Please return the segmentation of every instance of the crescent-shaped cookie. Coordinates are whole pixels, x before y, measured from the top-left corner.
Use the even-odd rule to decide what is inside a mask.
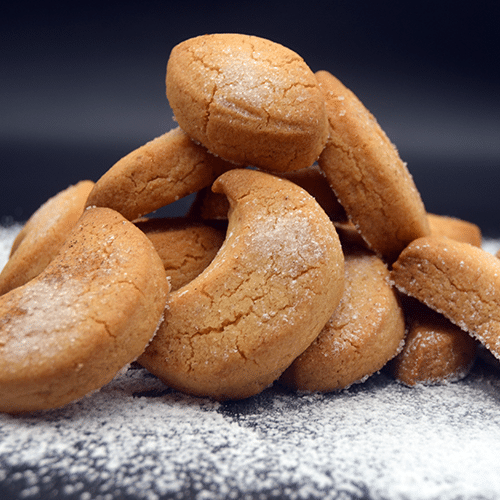
[[[343,254],[337,234],[327,215],[308,193],[293,183],[259,171],[236,169],[225,173],[214,182],[213,190],[227,195],[230,205],[227,236],[218,254],[207,268],[189,284],[169,295],[164,320],[152,342],[138,361],[172,388],[195,395],[211,397],[218,400],[245,398],[260,392],[278,378],[288,365],[313,341],[335,309],[341,297],[344,277]]]
[[[397,294],[388,282],[389,272],[384,262],[373,253],[362,248],[344,246],[345,262],[345,288],[339,305],[315,340],[291,365],[280,378],[280,383],[296,390],[312,392],[326,392],[343,389],[355,383],[361,382],[380,369],[401,350],[405,333],[405,319]]]
[[[173,48],[168,61],[166,76],[166,94],[179,126],[191,137],[205,146],[213,154],[242,166],[254,166],[273,171],[287,171],[308,167],[314,163],[323,149],[328,136],[328,126],[324,100],[313,73],[300,56],[284,46],[256,36],[223,33],[200,36],[186,40]]]
[[[164,268],[152,244],[142,232],[117,213],[108,209],[90,209],[84,213],[58,254],[42,273],[32,280],[0,297],[0,411],[15,413],[59,407],[101,387],[112,379],[117,372],[140,355],[154,334],[163,313],[169,287]]]
[[[319,165],[325,173],[340,202],[370,248],[387,260],[392,262],[405,247],[414,239],[428,235],[430,231],[425,208],[419,193],[405,163],[403,163],[397,151],[373,116],[352,92],[327,71],[318,71],[316,77],[325,96],[330,127],[330,135],[325,148],[318,160]]]
[[[55,195],[38,208],[28,220],[19,233],[13,243],[10,256],[0,275],[0,295],[26,283],[43,271],[56,255],[83,212],[87,198],[94,184],[91,180],[85,180],[69,187]]]
[[[418,238],[404,250],[394,264],[391,273],[391,278],[398,289],[403,293],[415,298],[446,317],[453,323],[469,333],[500,359],[500,260],[488,252],[469,243],[459,242],[446,237],[431,237]]]
[[[212,184],[216,177],[233,166],[222,160],[208,153],[206,149],[195,143],[181,130],[177,127],[133,151],[114,164],[96,183],[87,200],[87,206],[107,207],[116,210],[129,220],[134,220]]]

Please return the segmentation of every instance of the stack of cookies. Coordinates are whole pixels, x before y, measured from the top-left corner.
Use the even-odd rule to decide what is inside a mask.
[[[500,358],[500,260],[481,249],[481,231],[473,223],[427,213],[406,165],[375,119],[352,92],[326,70],[313,73],[301,57],[282,45],[257,37],[235,34],[216,34],[191,38],[173,48],[167,65],[166,90],[178,126],[120,159],[97,182],[83,181],[52,197],[29,219],[14,242],[9,260],[0,275],[0,411],[15,413],[59,407],[100,388],[134,361],[177,390],[218,400],[249,398],[276,382],[298,391],[331,391],[343,389],[386,367],[397,380],[408,385],[440,383],[464,377],[473,363],[480,343]],[[147,214],[195,192],[195,200],[185,217],[156,219]]]

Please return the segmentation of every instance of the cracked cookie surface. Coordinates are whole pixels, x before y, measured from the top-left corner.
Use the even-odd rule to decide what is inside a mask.
[[[478,340],[498,358],[500,358],[500,261],[493,255],[471,244],[437,236],[420,238],[411,243],[401,254],[393,266],[390,277],[401,292],[417,299],[432,309],[440,313]]]
[[[119,160],[97,181],[87,200],[87,206],[107,207],[116,210],[129,220],[133,220],[176,201],[209,185],[224,171],[234,167],[221,159],[209,154],[205,148],[196,144],[178,127],[138,148]]]
[[[316,339],[306,351],[298,357],[280,378],[280,383],[296,390],[325,392],[343,389],[354,383],[362,381],[380,369],[400,351],[405,333],[405,320],[397,295],[387,280],[389,272],[384,262],[370,251],[360,248],[344,246],[345,262],[345,287],[340,303]]]
[[[258,393],[278,378],[287,366],[312,342],[333,312],[341,297],[344,277],[343,254],[335,229],[323,210],[307,192],[290,182],[262,172],[237,169],[225,173],[214,182],[213,191],[226,194],[230,203],[229,220],[226,238],[218,254],[207,268],[190,283],[169,295],[164,320],[152,342],[138,361],[168,385],[184,392],[219,399],[239,399]]]
[[[330,128],[330,135],[325,148],[318,160],[319,165],[325,173],[340,202],[370,248],[390,262],[394,260],[407,244],[419,237],[427,236],[430,230],[423,202],[405,163],[401,160],[397,151],[373,116],[352,92],[348,89],[336,78],[326,71],[319,71],[315,75],[325,96]]]
[[[312,165],[324,147],[328,134],[328,126],[324,100],[313,73],[300,56],[288,48],[268,40],[253,36],[236,34],[215,34],[201,36],[184,41],[172,49],[167,66],[166,91],[168,100],[180,127],[189,135],[216,155],[242,166],[255,166],[270,170],[281,171],[294,170]]]
[[[101,387],[112,379],[117,372],[140,355],[152,337],[162,316],[169,287],[163,266],[152,244],[142,232],[113,210],[97,208],[86,210],[56,257],[42,273],[32,280],[0,297],[0,411],[14,413],[59,407]]]

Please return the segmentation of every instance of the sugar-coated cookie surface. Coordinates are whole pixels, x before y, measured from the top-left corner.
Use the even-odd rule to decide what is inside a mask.
[[[389,364],[389,370],[397,380],[407,385],[412,386],[419,384],[430,385],[456,381],[466,377],[476,357],[478,343],[471,335],[452,323],[442,315],[432,310],[416,300],[406,300],[404,304],[405,315],[409,326],[405,339],[405,344],[401,352]]]
[[[169,103],[180,126],[185,132],[218,156],[242,166],[250,165],[276,171],[294,170],[312,165],[322,151],[328,136],[328,127],[324,100],[313,73],[301,57],[290,49],[266,39],[248,35],[226,34],[204,35],[189,39],[174,47],[168,60],[166,78],[166,91]]]
[[[171,286],[171,291],[177,290],[191,281],[203,271],[213,259],[224,241],[226,233],[225,229],[197,221],[179,217],[179,218],[156,218],[135,222],[136,226],[151,240],[163,264]]]
[[[370,248],[389,261],[394,260],[404,247],[414,239],[428,235],[430,231],[423,202],[405,163],[403,163],[397,151],[373,116],[352,92],[327,71],[320,71],[315,74],[325,96],[330,128],[330,135],[325,148],[318,160],[319,165],[325,173],[340,202]]]
[[[500,359],[500,260],[484,250],[468,243],[459,242],[445,237],[424,237],[414,241],[403,251],[393,266],[390,277],[400,291],[417,299],[432,309],[440,313],[485,345],[496,357]]]
[[[280,379],[281,383],[291,388],[304,391],[318,391],[325,392],[343,389],[356,382],[360,382],[379,370],[400,351],[405,334],[405,319],[397,295],[388,282],[389,271],[383,261],[371,252],[358,247],[344,248],[345,258],[345,287],[340,303],[316,339],[306,351],[299,356],[283,374]]]
[[[162,316],[169,287],[163,266],[151,242],[139,229],[111,209],[97,209],[86,210],[56,257],[36,278],[0,297],[0,411],[14,413],[59,407],[101,387],[112,379],[117,372],[140,355],[152,337]]]
[[[164,320],[152,342],[138,361],[169,386],[194,395],[209,396],[219,400],[244,398],[258,393],[278,378],[287,366],[313,341],[335,309],[341,297],[344,279],[344,260],[337,234],[327,215],[308,193],[293,183],[265,173],[251,170],[236,169],[225,173],[214,183],[213,190],[229,197],[230,206],[227,236],[219,252],[205,271],[187,285],[169,295]]]
[[[177,127],[133,151],[114,164],[96,183],[87,200],[87,206],[95,206],[112,208],[120,213],[129,221],[149,213],[210,185],[219,174],[233,166],[208,153],[206,149],[196,144],[181,130]]]
[[[56,255],[83,212],[87,198],[94,184],[91,180],[85,180],[71,186],[60,192],[48,200],[34,212],[18,234],[12,245],[10,257],[0,274],[0,295],[26,283],[43,271]]]

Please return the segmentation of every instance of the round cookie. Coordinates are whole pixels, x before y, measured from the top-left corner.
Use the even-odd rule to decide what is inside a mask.
[[[482,236],[480,228],[476,225],[470,222],[462,220],[457,218],[428,213],[428,217],[429,225],[430,225],[431,235],[438,236],[445,236],[458,241],[466,242],[478,247],[481,247],[482,243]]]
[[[55,408],[77,399],[109,382],[117,372],[140,355],[154,334],[163,313],[169,287],[164,268],[152,244],[142,232],[116,212],[108,209],[90,209],[85,212],[56,257],[36,278],[0,297],[0,411],[14,413]]]
[[[314,342],[291,365],[280,378],[280,383],[295,390],[325,392],[343,389],[357,382],[361,382],[380,369],[401,350],[405,333],[405,319],[397,295],[388,282],[389,271],[383,261],[371,252],[361,248],[344,248],[345,258],[345,286],[343,295],[339,305]]]
[[[444,237],[424,237],[414,241],[403,251],[393,266],[391,277],[395,285],[400,291],[417,299],[432,309],[440,313],[485,345],[496,357],[500,359],[500,261],[493,255],[482,249],[468,243],[460,242]]]
[[[129,220],[134,220],[212,184],[216,177],[233,166],[224,161],[209,154],[205,148],[196,144],[181,130],[177,127],[133,151],[114,164],[96,183],[87,200],[87,206],[95,206],[113,208]]]
[[[430,231],[423,202],[405,163],[401,160],[397,151],[375,119],[354,94],[332,75],[325,71],[318,71],[316,77],[325,96],[330,127],[330,135],[325,148],[318,161],[338,199],[370,248],[385,259],[392,262],[405,247],[409,243],[416,238],[428,235]]]
[[[63,190],[48,200],[35,211],[18,234],[12,245],[10,256],[0,275],[0,296],[13,289],[26,283],[42,272],[56,255],[83,212],[87,198],[95,183],[89,180],[84,180]]]
[[[230,206],[227,236],[218,254],[207,268],[190,283],[169,295],[165,312],[165,319],[152,342],[137,361],[171,387],[190,394],[211,397],[218,400],[239,399],[257,394],[277,379],[290,363],[313,341],[335,309],[341,297],[344,277],[343,254],[333,225],[316,201],[301,188],[290,182],[260,171],[237,169],[225,173],[216,180],[212,189],[229,197]]]
[[[139,221],[135,223],[138,228],[146,234],[153,244],[159,256],[162,261],[171,285],[171,291],[177,290],[191,281],[203,271],[214,258],[225,239],[226,231],[221,227],[215,227],[206,223],[194,221],[187,218],[154,218],[147,220]]]
[[[324,100],[313,73],[300,56],[284,46],[262,38],[240,34],[210,34],[189,39],[174,47],[168,60],[166,76],[166,94],[179,126],[191,137],[205,146],[214,154],[242,166],[254,166],[273,171],[287,171],[307,167],[313,164],[323,149],[328,136],[328,126]]]
[[[432,310],[420,303],[412,300],[404,304],[405,315],[407,319],[408,329],[403,349],[388,365],[389,370],[398,381],[410,387],[419,384],[430,385],[456,381],[466,377],[476,357],[478,343],[469,334],[453,324],[442,315]]]

